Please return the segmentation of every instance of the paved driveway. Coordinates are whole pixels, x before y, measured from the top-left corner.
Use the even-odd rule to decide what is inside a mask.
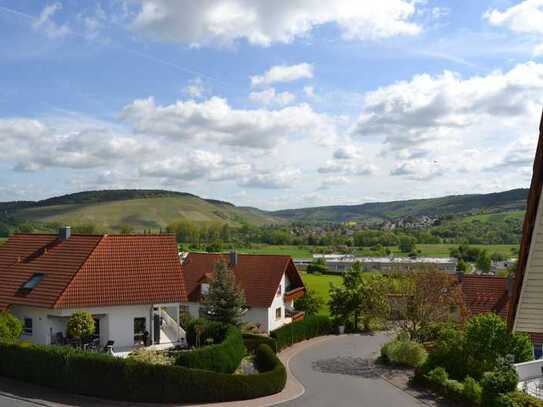
[[[289,365],[292,372],[305,387],[305,393],[299,398],[279,405],[282,407],[297,407],[302,406],[325,407],[419,407],[423,406],[417,400],[382,379],[371,363],[372,357],[389,338],[383,333],[373,335],[351,335],[341,336],[311,347],[292,358]]]

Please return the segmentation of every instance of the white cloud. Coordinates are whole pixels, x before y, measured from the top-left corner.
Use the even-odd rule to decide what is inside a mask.
[[[486,130],[494,129],[499,132],[527,118],[532,122],[537,111],[543,103],[543,65],[530,62],[516,66],[507,72],[495,71],[485,76],[475,76],[464,80],[457,74],[448,71],[436,76],[426,74],[416,75],[411,81],[402,81],[367,93],[364,98],[364,109],[352,131],[353,135],[358,137],[375,136],[383,136],[392,149],[418,148],[433,143],[435,148],[439,148],[441,143],[450,143],[461,139],[481,126],[486,126]]]
[[[320,187],[317,189],[321,190],[325,190],[338,186],[345,185],[350,183],[350,181],[347,177],[343,176],[328,176],[330,177],[325,177],[322,181]]]
[[[525,0],[502,11],[495,9],[491,9],[486,12],[483,17],[491,24],[497,26],[503,26],[515,32],[526,33],[534,33],[543,34],[543,0]]]
[[[165,106],[156,105],[153,98],[137,100],[125,107],[121,116],[139,132],[166,136],[179,141],[192,141],[199,142],[208,141],[226,145],[264,149],[274,148],[287,138],[308,135],[318,140],[334,137],[336,130],[333,118],[314,112],[308,104],[302,104],[276,110],[254,109],[255,110],[233,109],[226,100],[218,97],[213,97],[202,102],[190,101],[178,101],[174,104]]]
[[[288,168],[283,170],[268,171],[254,174],[243,178],[237,183],[241,186],[249,188],[272,189],[285,189],[294,187],[296,183],[301,177],[301,171],[297,169]]]
[[[316,96],[315,91],[313,86],[307,85],[308,86],[304,86],[303,90],[305,95],[310,98],[314,98]]]
[[[332,160],[328,160],[322,165],[318,168],[318,172],[322,174],[337,173],[342,173],[342,174],[359,176],[364,175],[373,175],[376,173],[377,169],[376,165],[370,164],[353,162],[349,162]]]
[[[436,177],[443,175],[443,170],[438,164],[438,163],[426,160],[417,159],[405,162],[398,165],[389,173],[393,176],[406,176],[407,178],[420,181],[425,180],[429,180]]]
[[[136,0],[141,5],[132,23],[132,29],[160,40],[189,43],[195,45],[228,45],[243,39],[254,45],[268,46],[274,43],[289,43],[300,37],[308,35],[314,28],[326,24],[335,23],[340,29],[343,40],[373,40],[402,35],[417,35],[422,28],[412,20],[416,12],[416,2],[405,0],[383,0],[376,2],[345,0],[326,1],[314,0],[277,0],[272,2],[248,0],[200,0],[195,2],[188,0]]]
[[[350,159],[359,158],[361,154],[361,150],[358,146],[350,145],[345,145],[338,147],[334,152],[333,156],[335,159],[342,160]]]
[[[54,19],[55,14],[62,9],[62,3],[56,2],[45,6],[38,17],[36,18],[32,24],[32,27],[37,31],[43,32],[50,38],[60,38],[70,33],[70,28],[66,25],[60,25],[55,22]]]
[[[271,105],[273,104],[281,106],[287,105],[291,103],[295,100],[295,95],[287,91],[281,92],[276,92],[275,88],[270,88],[259,92],[251,92],[249,96],[250,100],[258,103],[264,105]]]
[[[306,63],[301,63],[294,65],[277,65],[272,67],[262,75],[256,75],[251,77],[251,86],[270,85],[276,83],[292,82],[301,79],[308,79],[313,78],[313,65]]]

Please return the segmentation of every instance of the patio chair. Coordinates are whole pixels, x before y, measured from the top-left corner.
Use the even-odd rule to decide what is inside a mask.
[[[113,353],[113,349],[114,341],[112,340],[108,340],[107,344],[104,346],[103,351],[103,352],[112,354]]]

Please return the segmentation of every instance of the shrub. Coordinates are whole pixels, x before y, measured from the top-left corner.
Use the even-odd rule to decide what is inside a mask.
[[[435,385],[444,386],[446,381],[448,380],[448,375],[445,369],[441,367],[437,367],[429,372],[427,375],[427,377],[430,382],[431,383]]]
[[[275,339],[277,343],[277,350],[283,349],[295,343],[318,336],[331,334],[333,331],[333,324],[329,317],[319,315],[307,316],[304,320],[293,322],[271,332],[271,337]]]
[[[0,312],[0,341],[15,341],[21,336],[22,332],[22,325],[20,321],[16,317],[11,314],[7,312]]]
[[[512,401],[514,406],[523,407],[543,407],[543,400],[540,400],[530,395],[520,391],[515,391],[508,394],[509,397]]]
[[[474,379],[468,376],[464,379],[464,386],[463,397],[468,401],[474,404],[480,404],[482,397],[482,389],[480,384]]]
[[[155,365],[128,359],[116,358],[106,354],[84,352],[65,347],[46,346],[8,343],[0,343],[0,375],[40,385],[44,385],[70,392],[103,398],[131,401],[178,403],[197,403],[222,402],[255,398],[274,394],[282,390],[286,382],[286,370],[269,346],[263,344],[257,348],[255,357],[262,372],[254,375],[232,375],[196,369],[188,369],[183,367]]]
[[[491,406],[495,405],[508,393],[512,392],[516,389],[518,382],[518,374],[514,368],[513,368],[510,360],[499,358],[496,370],[489,372],[485,372],[481,380],[483,405],[487,405]]]
[[[232,373],[239,367],[241,360],[245,354],[245,348],[241,334],[238,328],[232,326],[227,329],[224,340],[221,343],[203,347],[190,351],[179,352],[176,358],[175,364],[184,367],[208,370],[223,373]]]
[[[224,340],[227,327],[220,322],[201,319],[195,319],[188,322],[186,329],[186,339],[189,346],[194,346],[206,344],[211,339],[213,343],[219,343]],[[198,339],[198,329],[202,330],[201,331]]]
[[[464,387],[464,385],[458,381],[453,379],[446,379],[444,387],[445,396],[453,400],[457,400],[458,401],[463,399]]]
[[[267,344],[275,353],[277,349],[277,344],[274,338],[262,335],[255,334],[245,333],[242,336],[247,351],[251,353],[255,353],[257,348],[261,344]]]
[[[94,320],[92,316],[89,312],[84,311],[80,311],[74,313],[69,319],[67,323],[67,329],[66,327],[67,336],[81,340],[90,337],[95,331],[95,324]]]
[[[422,345],[416,342],[408,340],[397,339],[384,345],[380,352],[383,355],[385,360],[397,364],[412,367],[419,367],[423,365],[427,358],[428,354]]]
[[[142,348],[129,353],[127,359],[143,362],[152,364],[165,365],[172,365],[174,361],[173,358],[163,351],[155,351]]]

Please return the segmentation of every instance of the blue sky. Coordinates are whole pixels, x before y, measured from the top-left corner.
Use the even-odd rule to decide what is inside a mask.
[[[290,1],[210,0],[194,1],[142,0],[97,2],[0,0],[0,200],[37,199],[87,189],[128,188],[159,188],[179,190],[267,209],[389,200],[505,190],[528,185],[543,97],[543,0],[505,1],[436,1],[384,0]]]

